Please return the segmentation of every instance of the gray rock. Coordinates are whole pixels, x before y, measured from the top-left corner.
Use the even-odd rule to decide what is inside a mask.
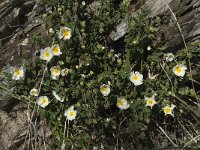
[[[198,1],[192,6],[195,8],[200,7],[200,1]]]
[[[11,33],[12,35],[12,30],[11,26],[16,25],[18,21],[19,13],[20,15],[19,11],[20,13],[20,8],[14,8],[6,18],[3,18],[1,23],[0,24],[1,25],[0,32],[0,39],[1,39],[10,35]]]
[[[149,17],[153,17],[159,14],[159,15],[165,12],[168,8],[166,6],[172,2],[172,0],[148,0],[142,8],[146,8],[146,7],[151,10],[151,14],[150,12]]]
[[[8,0],[0,4],[0,44],[2,45],[9,40],[9,39],[17,34],[19,36],[22,34],[26,33],[25,32],[21,31],[22,25],[24,26],[28,24],[30,24],[37,18],[33,18],[37,16],[37,12],[41,10],[42,8],[38,6],[39,1],[35,1],[29,0],[28,1],[24,0]],[[30,30],[30,26],[28,30],[26,26],[25,29],[23,26],[23,30],[27,29],[29,32]],[[33,27],[36,24],[32,24]],[[18,33],[21,32],[23,32],[23,33]]]
[[[193,41],[198,40],[198,41],[195,42],[199,42],[200,38],[199,40],[200,35],[200,22],[196,24],[188,34],[186,37],[186,39],[193,39]]]
[[[49,126],[48,124],[47,126],[47,120],[43,119],[45,120],[40,121],[39,128],[37,132],[38,136],[46,138],[50,138],[52,134],[52,131],[50,127]]]
[[[96,1],[94,2],[89,5],[88,5],[86,9],[88,13],[91,13],[96,11],[101,5],[99,1]]]
[[[110,38],[114,41],[118,41],[117,40],[125,35],[128,31],[128,23],[127,25],[128,20],[126,19],[124,19],[118,26],[117,24],[116,31],[112,31],[110,35],[109,34]]]
[[[153,17],[159,14],[161,14],[167,10],[167,9],[166,5],[171,3],[173,1],[171,0],[148,0],[138,11],[132,14],[133,17],[136,16],[137,12],[140,12],[142,9],[147,8],[152,11],[151,12],[151,14],[150,12],[149,17]],[[112,39],[110,40],[116,41],[125,35],[128,31],[128,17],[124,19],[123,19],[121,23],[116,27],[116,31],[112,31],[109,36]]]
[[[149,0],[136,12],[138,12],[142,9],[147,8],[151,10],[151,12],[148,17],[154,17],[159,14],[160,15],[161,15],[168,10],[167,5],[168,5],[173,1],[171,0]],[[110,35],[111,40],[116,41],[120,38],[124,36],[128,31],[128,18],[125,18],[118,26],[117,24],[116,31],[112,31]],[[187,37],[196,36],[199,32],[199,25],[194,25],[196,26],[192,29],[195,31],[191,31]],[[198,8],[200,3],[198,1],[192,0],[194,1],[190,4],[193,6],[187,6],[189,7],[187,8],[192,7],[197,9],[200,9],[200,8]],[[136,14],[137,13],[133,13],[132,16],[134,17]],[[196,19],[199,15],[197,12],[197,16],[195,17]],[[188,15],[190,15],[190,12],[188,12]],[[187,13],[187,11],[183,13]]]
[[[15,107],[19,107],[15,109],[18,110],[9,114],[1,110],[0,111],[0,122],[1,126],[0,131],[0,141],[1,145],[0,149],[8,149],[12,147],[16,149],[17,145],[18,144],[14,142],[15,137],[17,137],[20,132],[26,128],[26,121],[27,119],[26,112],[23,108],[23,105],[19,105]],[[16,144],[16,148],[15,146]]]
[[[15,105],[10,113],[0,110],[0,149],[5,150],[11,149],[20,150],[21,150],[24,146],[26,150],[28,146],[27,143],[29,141],[35,142],[33,134],[30,140],[26,139],[26,135],[28,131],[28,122],[27,113],[31,114],[31,111],[27,109],[27,105],[21,102],[16,105]],[[55,143],[54,142],[52,136],[51,138],[52,132],[51,128],[47,124],[44,120],[40,122],[38,121],[36,125],[37,133],[36,139],[37,137],[36,149],[42,148],[42,146],[44,150],[44,139],[49,139],[45,141],[46,143],[45,147],[50,150],[51,144]],[[34,133],[34,130],[30,132]],[[34,120],[33,123],[34,125]]]

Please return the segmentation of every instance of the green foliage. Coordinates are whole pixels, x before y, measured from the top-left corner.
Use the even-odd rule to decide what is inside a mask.
[[[34,36],[34,39],[38,45],[44,39],[48,48],[52,43],[59,44],[63,54],[57,57],[53,57],[46,67],[45,61],[39,59],[39,53],[33,62],[24,64],[26,71],[24,80],[15,81],[11,81],[11,85],[15,87],[15,94],[29,96],[30,102],[35,102],[37,99],[28,95],[30,91],[34,87],[39,88],[41,82],[43,83],[40,92],[40,96],[45,95],[49,97],[50,103],[47,107],[38,109],[40,118],[47,118],[53,128],[54,133],[58,142],[58,148],[65,139],[67,149],[73,147],[77,149],[91,149],[96,146],[99,147],[103,145],[106,149],[113,149],[120,146],[126,149],[131,148],[139,148],[143,147],[152,148],[153,144],[148,142],[149,138],[148,133],[154,130],[156,126],[166,121],[170,118],[176,123],[179,119],[188,115],[188,112],[194,118],[199,118],[199,114],[196,113],[197,106],[194,104],[199,102],[199,97],[191,85],[191,80],[199,79],[198,69],[192,71],[193,77],[189,75],[188,59],[199,56],[199,45],[191,45],[188,50],[182,49],[174,54],[176,58],[171,62],[166,62],[164,55],[168,52],[153,42],[157,39],[156,30],[146,17],[148,11],[143,12],[134,18],[129,18],[129,31],[123,42],[124,46],[112,50],[112,47],[107,38],[111,31],[121,20],[125,16],[129,16],[129,7],[125,5],[116,5],[111,1],[101,1],[101,6],[94,13],[89,13],[85,10],[90,2],[87,1],[85,6],[81,1],[70,0],[66,1],[50,0],[52,1],[44,1],[53,10],[44,15],[44,21],[46,29],[52,28],[55,33],[49,33],[48,37],[41,37],[39,33]],[[73,104],[77,112],[77,116],[75,120],[69,122],[69,137],[63,137],[64,127],[65,122],[64,111],[68,109]],[[62,68],[69,68],[69,74],[64,77],[60,76],[58,80],[52,80],[49,68],[58,65]],[[136,86],[128,79],[132,71],[139,71],[144,77],[144,81],[142,85]],[[68,26],[72,31],[72,35],[71,39],[64,41],[58,38],[58,33],[61,26]],[[182,79],[174,74],[172,70],[178,64],[185,64],[188,69],[185,76]],[[120,110],[116,105],[118,97],[125,97],[131,106],[126,110]],[[164,116],[162,108],[169,104],[176,104],[174,118],[168,115]],[[100,85],[107,84],[110,82],[111,92],[108,96],[103,96],[100,92]],[[150,97],[154,95],[158,104],[152,107],[145,107],[146,102],[144,97]],[[67,97],[62,103],[55,99],[52,93],[53,89],[57,94]],[[199,63],[195,63],[191,68],[199,68]],[[44,70],[47,66],[47,71],[42,82]],[[193,102],[189,101],[191,98]]]

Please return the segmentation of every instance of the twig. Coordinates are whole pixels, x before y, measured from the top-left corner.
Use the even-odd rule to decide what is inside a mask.
[[[183,41],[184,45],[186,49],[187,53],[189,52],[185,39],[181,29],[180,24],[179,24],[175,15],[169,5],[167,3],[167,6],[171,13],[173,17],[178,29]],[[193,78],[192,75],[191,63],[189,58],[188,57],[189,70],[189,74],[191,78],[192,79]],[[195,90],[194,84],[193,80],[191,80],[192,82],[192,86],[195,92]]]
[[[171,139],[163,129],[163,128],[157,125],[159,128],[168,139],[176,148],[177,146]]]
[[[36,127],[37,121],[37,116],[35,119],[33,129],[34,127],[34,135],[35,139],[34,137],[35,141],[35,147],[36,149],[37,140],[37,136],[36,138],[37,132],[35,131],[37,131]],[[39,104],[37,107],[36,116],[38,114],[39,108]]]
[[[8,38],[13,37],[13,35],[16,33],[14,33],[10,35],[0,39],[0,41],[4,40]],[[4,52],[4,51],[3,50],[3,52]]]
[[[172,96],[174,97],[181,102],[187,107],[188,105],[184,100],[179,97],[175,95],[176,96]],[[199,107],[200,107],[200,104],[193,101],[189,99],[188,100]],[[193,112],[195,112],[194,110]]]
[[[31,130],[31,126],[33,126],[34,130],[34,134],[36,134],[36,129],[37,117],[36,119],[34,123],[35,124],[32,124],[32,120],[34,115],[35,110],[37,101],[35,101],[34,105],[33,110],[29,118],[28,119],[28,124],[29,122],[28,126],[29,140],[30,140],[30,136],[33,135],[29,133],[33,130]],[[38,93],[37,100],[38,98],[40,93],[44,78],[45,74],[47,70],[47,68],[48,62],[47,62],[43,72],[43,74],[40,84],[38,91],[39,95]],[[36,114],[38,113],[39,107],[38,105],[37,109]],[[27,134],[26,136],[25,140],[26,142]],[[36,137],[35,139],[35,145],[36,143]],[[28,142],[30,143],[30,141]]]
[[[64,150],[65,148],[65,140],[66,128],[67,124],[66,126],[68,120],[68,122],[67,135],[68,138],[69,123],[69,120],[66,119],[65,121],[64,130],[63,137],[63,141],[61,146],[61,150]]]
[[[197,136],[192,139],[182,147],[184,148],[189,145],[192,141],[195,141],[196,143],[196,140],[194,140],[200,137],[200,135]]]
[[[37,98],[38,98],[40,93],[43,82],[45,74],[47,70],[47,67],[48,63],[47,61],[45,68],[43,72],[43,74],[40,84],[38,91],[38,95]],[[31,120],[32,120],[34,113],[36,105],[37,102],[35,101],[34,107],[33,111],[31,115]]]
[[[123,122],[128,118],[126,117],[120,122],[119,127],[119,132],[121,127],[121,126]],[[119,145],[119,141],[118,136],[117,134],[117,147],[116,145],[117,149],[118,150]]]
[[[117,136],[117,139],[116,150],[118,150],[119,144],[119,142],[117,141],[119,141]]]
[[[128,118],[126,117],[120,122],[119,127],[119,131],[121,127],[121,124]]]
[[[27,134],[26,132],[25,140],[23,145],[22,150],[24,150],[27,139],[27,137],[28,135],[30,140],[30,136],[29,125],[28,127],[27,133],[28,132]],[[30,103],[29,101],[27,108],[27,114],[26,112],[28,122],[32,122],[30,120],[29,107],[30,109]],[[29,145],[29,141],[28,144]],[[28,146],[28,147],[29,147],[30,146]]]
[[[182,127],[186,132],[192,139],[194,138],[185,127],[180,121],[178,121]],[[196,140],[195,141],[196,143]]]
[[[48,63],[47,61],[45,68],[43,72],[43,74],[40,85],[38,90],[38,94],[39,93],[37,97],[37,99],[40,93],[41,89],[44,79],[45,74],[47,70],[47,67]],[[34,129],[35,133],[34,131],[35,135],[33,136],[36,136],[37,133],[36,130],[37,116],[34,123]],[[31,116],[31,120],[32,120],[35,108],[37,101],[35,101],[34,108],[34,109]],[[38,114],[39,108],[39,104],[37,107],[36,114]],[[36,139],[36,137],[35,139],[35,147],[37,142]]]
[[[188,79],[200,85],[200,82],[197,81],[191,78]]]
[[[69,121],[68,119],[68,124],[67,133],[67,137],[68,139],[69,131]]]
[[[42,127],[43,134],[43,138],[44,148],[46,150],[47,149],[46,146],[45,137],[44,128]]]

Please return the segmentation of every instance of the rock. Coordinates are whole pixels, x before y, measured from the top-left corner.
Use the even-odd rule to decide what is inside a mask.
[[[193,0],[189,2],[191,3],[187,3],[187,5],[181,5],[183,4],[176,1],[175,1],[170,4],[172,6],[172,11],[174,12],[179,23],[181,28],[181,31],[187,43],[188,42],[199,42],[200,36],[199,32],[200,32],[199,28],[200,20],[200,15],[198,15],[200,11],[200,6],[198,7],[196,7],[198,2],[199,1]],[[171,15],[171,20],[169,20],[169,22],[164,25],[165,24],[161,24],[162,27],[157,28],[159,29],[158,32],[159,32],[165,36],[165,41],[166,39],[165,45],[164,43],[163,48],[168,49],[174,49],[175,52],[176,50],[184,47],[183,41],[180,33],[178,29],[176,24],[174,23],[172,15],[168,10],[165,14],[167,16]],[[183,8],[178,10],[177,11],[176,7],[180,8],[181,7]],[[170,23],[174,25],[170,26],[169,25]],[[177,30],[175,31],[174,32],[174,27]]]
[[[26,45],[22,45],[23,42],[26,37],[29,42],[29,36],[32,38],[36,31],[41,30],[38,32],[43,33],[44,28],[41,26],[42,22],[40,17],[46,8],[42,6],[42,5],[39,1],[27,0],[21,0],[17,1],[13,0],[7,0],[0,4],[0,17],[2,21],[0,21],[0,56],[1,54],[0,61],[0,68],[8,63],[12,64],[11,65],[20,63],[22,59],[30,59],[35,52],[35,46],[29,43]],[[4,15],[4,10],[6,13],[6,15]]]
[[[0,149],[14,149],[19,150],[24,149],[23,147],[27,148],[28,150],[28,140],[30,143],[30,139],[26,139],[26,136],[28,132],[28,126],[29,124],[27,114],[31,114],[32,113],[32,109],[27,109],[27,104],[21,101],[19,101],[11,97],[7,96],[8,95],[7,91],[3,90],[0,87],[0,93],[1,97],[3,94],[3,100],[0,100],[0,144]],[[52,131],[46,120],[41,120],[43,121],[38,121],[36,125],[36,132],[37,132],[36,136],[37,142],[36,147],[46,149],[44,148],[50,149],[50,145],[55,142],[54,141],[52,135]],[[5,72],[9,73],[12,69],[12,68],[13,67],[8,64],[1,69],[0,74],[0,81],[1,79],[0,85],[2,86],[9,87],[6,79]],[[44,139],[48,139],[46,143],[45,148],[44,146]],[[32,135],[31,135],[34,140],[34,131],[32,131],[31,130]],[[35,117],[34,115],[32,123],[34,124]],[[32,129],[33,130],[33,126]]]
[[[16,34],[19,36],[19,29],[23,27],[21,26],[24,25],[27,23],[32,23],[33,17],[35,17],[38,10],[33,8],[39,5],[36,5],[40,2],[37,2],[29,0],[30,1],[22,0],[8,0],[0,5],[0,20],[2,20],[0,23],[0,41],[1,45],[5,44],[8,40]],[[36,7],[39,9],[42,7]],[[24,27],[23,28],[24,30]]]
[[[199,40],[200,34],[200,22],[196,24],[188,34],[186,37],[186,39],[193,39],[189,41],[191,41],[200,42],[200,38]]]
[[[163,24],[160,25],[157,30],[161,33],[159,34],[165,36],[167,42],[164,44],[163,48],[167,48],[169,49],[173,47],[180,47],[180,45],[183,45],[182,39],[180,34],[177,29],[176,33],[169,28],[171,27],[175,28],[176,24],[174,21],[172,26],[169,26],[173,19],[172,15],[169,10],[167,6],[169,4],[171,8],[173,12],[174,12],[178,19],[178,21],[181,26],[184,37],[185,35],[186,41],[194,41],[198,42],[199,36],[200,38],[199,32],[200,14],[199,16],[200,8],[200,4],[198,0],[194,0],[186,2],[182,2],[169,0],[148,0],[137,12],[138,12],[145,8],[150,8],[151,12],[148,17],[153,18],[158,15],[158,16],[162,16],[162,20]],[[112,41],[116,41],[118,40],[125,35],[128,31],[128,22],[129,18],[124,18],[120,24],[116,26],[116,31],[112,31],[109,36]],[[132,14],[133,18],[136,14],[136,12],[134,12]],[[169,20],[169,16],[171,16],[171,20]]]
[[[2,1],[0,0],[0,64],[0,85],[2,86],[9,87],[6,80],[6,76],[2,72],[10,72],[13,66],[21,65],[20,64],[23,59],[27,60],[32,59],[32,55],[35,51],[35,47],[29,43],[27,44],[28,39],[28,43],[31,36],[37,32],[43,33],[45,29],[41,27],[42,22],[40,18],[42,13],[45,9],[39,1],[27,0],[8,0]],[[8,96],[10,95],[4,90],[0,89],[0,98],[1,96],[0,105],[0,149],[5,150],[10,149],[21,150],[25,145],[25,149],[28,149],[28,143],[24,141],[33,141],[34,137],[32,134],[32,139],[26,139],[27,132],[28,126],[30,122],[28,122],[27,114],[30,110],[27,109],[27,104],[12,98]],[[38,121],[36,125],[36,148],[51,149],[51,144],[55,141],[52,137],[52,132],[50,126],[46,122],[42,122]],[[45,141],[46,145],[44,147],[44,137],[49,139]],[[38,133],[43,133],[44,130],[44,135]],[[34,133],[33,131],[30,132]]]
[[[22,102],[18,103],[20,104],[15,105],[10,113],[0,110],[0,144],[0,149],[5,150],[10,149],[21,150],[25,145],[25,150],[28,147],[27,142],[26,135],[28,131],[28,122],[27,113],[31,114],[31,111],[27,109],[27,105]],[[38,135],[37,133],[36,139],[37,143],[36,145],[38,149],[43,147],[44,149],[44,139],[49,139],[45,141],[46,143],[45,147],[49,150],[51,146],[54,142],[52,135],[52,131],[48,124],[44,121],[39,122],[39,120],[36,126]],[[34,137],[31,137],[32,139],[34,141]],[[25,144],[25,139],[26,139],[26,143]],[[33,130],[32,133],[34,133]]]
[[[101,5],[99,1],[96,1],[87,6],[86,11],[89,13],[95,12]]]
[[[117,41],[117,40],[125,35],[128,31],[128,24],[127,26],[128,19],[124,19],[118,26],[117,24],[116,31],[112,31],[110,35],[109,36],[113,41]]]
[[[10,13],[13,9],[18,7],[20,5],[26,1],[24,0],[16,0],[18,1],[14,0],[8,0],[4,1],[4,2],[0,4],[0,20],[1,20],[7,16],[9,13],[10,15]]]
[[[149,17],[153,17],[159,14],[160,15],[169,9],[167,7],[165,7],[173,1],[171,0],[148,0],[142,8],[142,9],[147,7],[147,8],[151,10],[151,14],[150,12]]]
[[[26,124],[27,119],[26,112],[24,109],[24,105],[20,104],[21,105],[16,106],[16,111],[8,114],[9,113],[3,112],[5,111],[0,110],[0,122],[1,126],[0,131],[1,135],[0,133],[0,149],[8,149],[12,147],[17,147],[20,142],[19,140],[16,144],[14,141],[15,137],[17,137],[20,132],[22,132],[26,127],[27,129]]]
[[[13,8],[15,9],[11,12],[10,13],[7,17],[2,19],[3,20],[4,20],[2,24],[1,22],[0,35],[0,39],[1,39],[10,35],[11,33],[12,35],[12,30],[11,26],[17,25],[17,23],[19,15],[20,9],[18,8]]]
[[[45,120],[40,121],[39,128],[37,132],[38,136],[46,138],[50,138],[52,134],[52,131],[48,124],[47,125],[47,120],[43,119]]]
[[[148,0],[137,12],[133,12],[132,15],[132,17],[134,17],[138,14],[137,13],[144,9],[148,9],[151,10],[151,14],[149,14],[149,17],[153,17],[157,15],[162,13],[167,10],[167,9],[166,5],[170,3],[173,0]],[[112,31],[109,36],[112,39],[110,40],[116,41],[125,35],[128,31],[128,22],[129,18],[127,17],[128,18],[124,18],[120,24],[116,26],[116,31]],[[135,11],[134,9],[133,11]]]

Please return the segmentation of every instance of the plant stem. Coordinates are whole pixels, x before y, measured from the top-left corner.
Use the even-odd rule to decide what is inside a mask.
[[[180,24],[179,24],[175,15],[172,10],[169,6],[168,4],[167,6],[171,13],[173,17],[178,29],[183,41],[184,45],[186,49],[188,55],[189,52],[185,39],[181,29]],[[192,79],[193,77],[192,76],[192,72],[190,58],[188,57],[189,72],[190,78]],[[191,80],[192,82],[192,86],[195,92],[195,90],[194,84],[193,80]]]

